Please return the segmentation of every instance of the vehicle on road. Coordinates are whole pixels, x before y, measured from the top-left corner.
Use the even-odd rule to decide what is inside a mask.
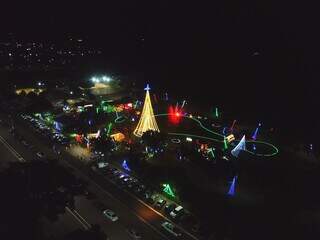
[[[140,233],[134,228],[127,228],[126,230],[129,235],[131,238],[136,240],[138,239],[142,239],[142,237]]]
[[[108,209],[107,209],[103,211],[104,216],[105,216],[110,220],[114,222],[118,220],[119,218],[112,210]]]
[[[36,153],[37,157],[42,158],[46,157],[44,156],[46,155],[42,152],[38,152]]]
[[[161,225],[166,231],[170,233],[176,237],[180,237],[182,234],[180,230],[171,223],[166,221],[161,224]]]
[[[110,164],[106,162],[98,162],[97,165],[97,167],[101,169],[101,168],[105,168]]]

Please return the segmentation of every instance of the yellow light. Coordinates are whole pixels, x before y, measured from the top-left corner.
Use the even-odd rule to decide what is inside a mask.
[[[229,143],[235,140],[235,138],[233,134],[231,134],[227,136],[226,139],[228,143]]]
[[[146,90],[146,95],[142,112],[139,122],[134,131],[134,135],[138,136],[136,137],[140,137],[144,134],[143,133],[150,130],[160,132],[154,114],[153,110],[149,93],[149,89]]]
[[[118,142],[122,142],[125,138],[125,135],[119,132],[120,133],[116,133],[109,136],[114,139],[114,140]]]

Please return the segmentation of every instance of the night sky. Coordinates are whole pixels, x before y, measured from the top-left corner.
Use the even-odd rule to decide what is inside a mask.
[[[319,17],[317,6],[308,5],[304,2],[282,1],[213,1],[209,4],[196,1],[133,1],[105,1],[101,4],[80,1],[64,4],[42,2],[37,4],[29,2],[13,6],[3,6],[0,16],[1,31],[5,36],[9,31],[27,39],[34,39],[58,41],[69,35],[79,35],[104,51],[105,62],[121,69],[121,74],[136,75],[142,82],[149,81],[158,89],[167,89],[181,96],[188,96],[208,105],[216,103],[235,112],[251,113],[257,121],[262,118],[280,125],[292,123],[291,129],[297,129],[297,123],[316,127],[317,118],[314,109],[319,108],[319,35]]]

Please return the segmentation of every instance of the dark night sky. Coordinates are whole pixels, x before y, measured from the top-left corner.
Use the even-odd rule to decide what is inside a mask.
[[[229,107],[241,103],[242,107],[265,118],[265,112],[275,112],[284,123],[290,118],[295,119],[295,124],[301,121],[316,121],[312,108],[319,107],[319,41],[318,18],[317,6],[306,5],[305,1],[273,1],[211,1],[211,4],[194,1],[105,1],[101,4],[86,1],[64,4],[42,2],[37,4],[26,3],[22,5],[3,7],[0,16],[1,33],[14,32],[31,39],[36,38],[58,40],[71,33],[87,37],[90,41],[103,49],[110,62],[122,64],[125,69],[139,73],[143,72],[144,80],[150,79],[160,86],[175,89],[179,86],[183,93],[212,103],[218,102]],[[208,88],[209,82],[215,85]],[[305,116],[302,120],[298,115]]]

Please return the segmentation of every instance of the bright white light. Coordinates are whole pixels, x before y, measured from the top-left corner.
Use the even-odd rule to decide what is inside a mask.
[[[41,82],[38,82],[38,86],[41,86],[42,85]]]
[[[103,76],[102,79],[104,82],[110,82],[111,80],[111,78],[106,76]]]
[[[93,78],[92,76],[91,81],[95,83],[100,81],[97,79],[99,78],[94,77]]]
[[[73,93],[73,91],[70,91],[71,96]]]
[[[108,82],[110,82],[112,79],[110,77],[106,76],[101,76],[103,77],[92,77],[91,80],[93,83]]]

